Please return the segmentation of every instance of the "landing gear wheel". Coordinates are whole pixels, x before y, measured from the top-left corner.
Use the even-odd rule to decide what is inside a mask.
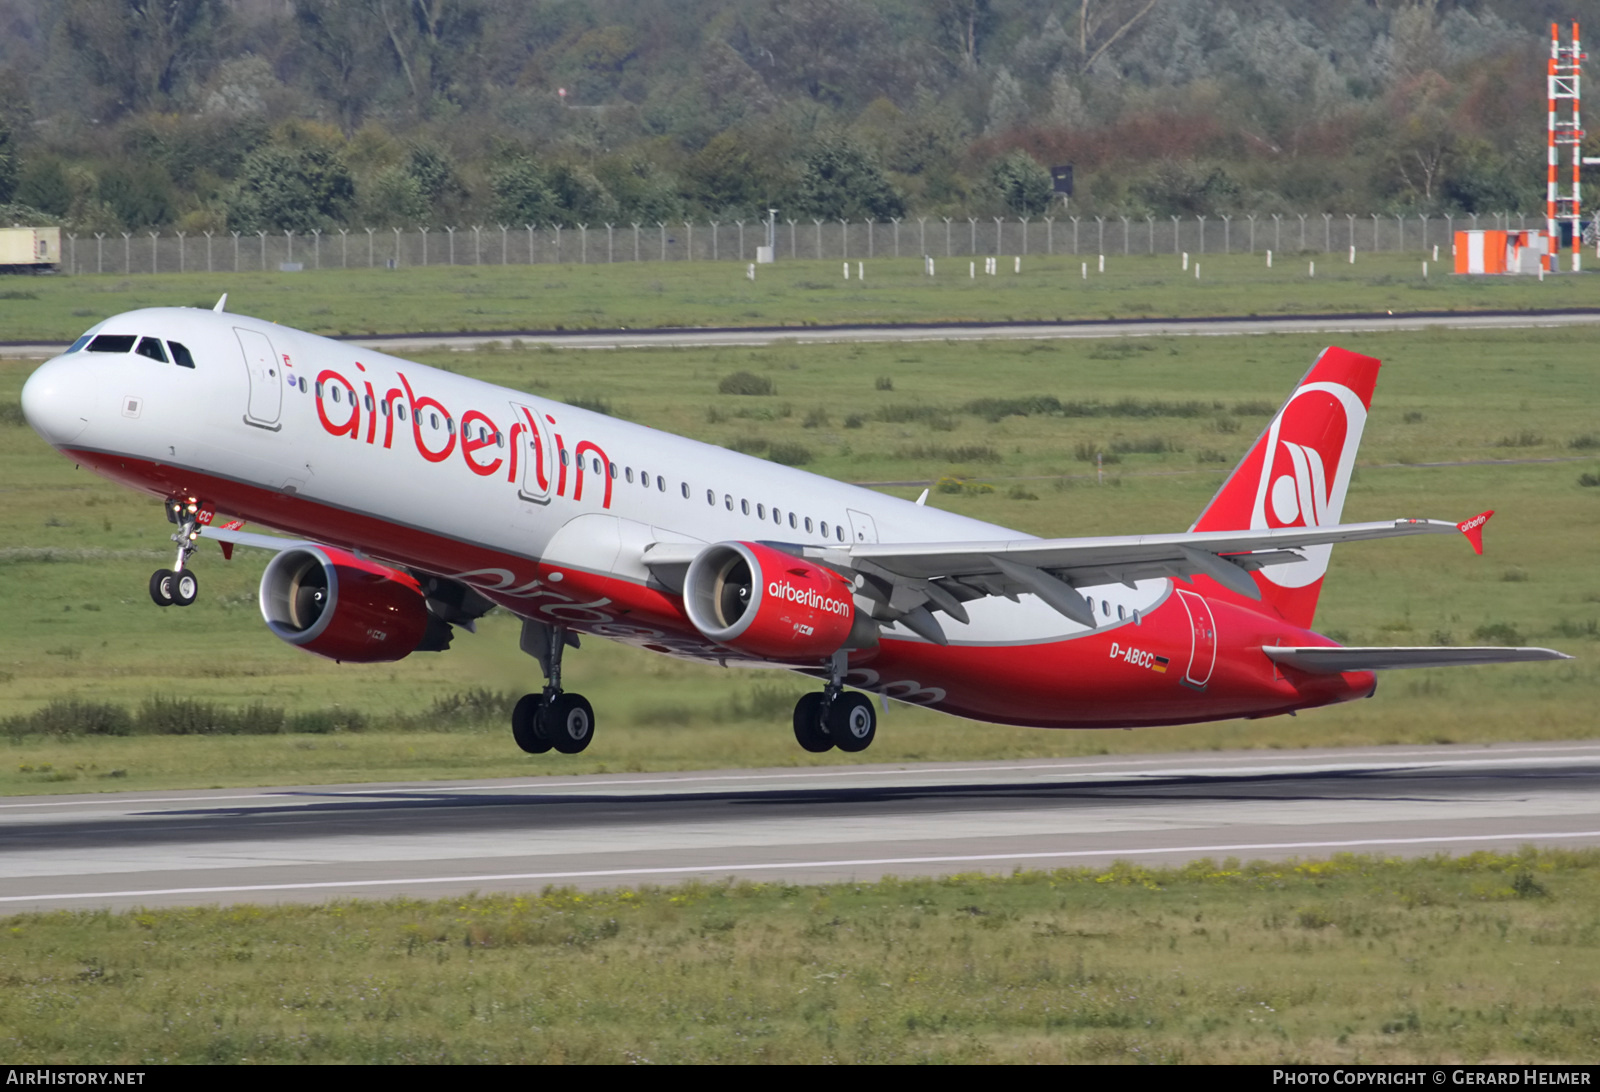
[[[875,737],[877,717],[870,698],[864,694],[853,692],[839,694],[831,704],[827,712],[828,731],[840,750],[848,752],[860,752],[870,746]]]
[[[539,694],[526,694],[518,701],[512,712],[512,729],[514,740],[521,749],[530,754],[548,753],[553,743],[543,729],[541,714],[543,707],[543,696]]]
[[[813,753],[824,753],[834,747],[834,739],[824,726],[822,717],[823,697],[822,693],[812,692],[802,696],[795,706],[793,723],[796,740],[805,751]]]
[[[593,738],[594,716],[590,703],[578,694],[562,693],[554,698],[545,709],[541,719],[545,732],[555,749],[564,754],[575,754],[583,751]]]
[[[175,582],[175,574],[165,569],[158,569],[151,575],[149,583],[149,592],[153,601],[157,606],[164,607],[171,606],[175,601],[174,590]]]
[[[172,600],[175,605],[186,607],[194,602],[197,596],[198,588],[198,581],[196,576],[187,570],[175,574],[171,584],[172,594]]]

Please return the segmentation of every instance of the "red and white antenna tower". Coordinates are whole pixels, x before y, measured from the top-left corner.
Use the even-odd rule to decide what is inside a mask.
[[[1549,239],[1548,271],[1559,272],[1561,243],[1560,223],[1564,221],[1569,225],[1572,254],[1571,269],[1576,272],[1581,269],[1582,235],[1580,209],[1581,146],[1584,135],[1581,126],[1580,74],[1584,56],[1580,48],[1578,22],[1573,22],[1570,46],[1560,43],[1558,24],[1551,25],[1551,48],[1548,70],[1547,230]],[[1570,147],[1571,182],[1570,195],[1561,196],[1558,175],[1561,146]]]

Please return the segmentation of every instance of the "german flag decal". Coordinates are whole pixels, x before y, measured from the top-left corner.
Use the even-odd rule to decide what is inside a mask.
[[[1158,673],[1166,673],[1169,662],[1169,658],[1159,655],[1155,655],[1152,665],[1152,670]]]

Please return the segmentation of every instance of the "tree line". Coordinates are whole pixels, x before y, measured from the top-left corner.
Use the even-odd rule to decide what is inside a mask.
[[[1600,14],[1600,0],[1170,0],[92,0],[0,0],[0,204],[9,220],[53,220],[85,232],[139,229],[307,231],[334,227],[760,219],[773,207],[783,216],[882,220],[912,215],[1040,215],[1052,202],[1049,164],[1076,166],[1072,210],[1087,215],[1207,215],[1234,212],[1489,212],[1540,207],[1543,197],[1543,65],[1550,21]]]

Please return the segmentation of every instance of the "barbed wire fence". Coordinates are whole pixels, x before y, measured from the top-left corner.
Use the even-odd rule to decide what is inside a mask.
[[[662,261],[754,261],[769,232],[766,220],[637,223],[486,225],[293,232],[201,232],[160,231],[68,233],[63,271],[76,274],[207,273],[438,266],[585,264]],[[1308,253],[1447,252],[1457,229],[1525,230],[1544,226],[1538,214],[1506,213],[1480,215],[1233,214],[1195,217],[1047,216],[1037,218],[913,217],[877,221],[779,219],[773,232],[775,260],[868,260],[885,258],[1171,254]]]

